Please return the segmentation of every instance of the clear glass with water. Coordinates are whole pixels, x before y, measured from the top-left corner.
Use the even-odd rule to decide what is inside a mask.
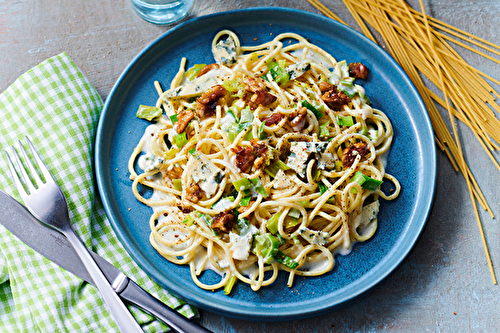
[[[193,0],[131,0],[133,6],[140,17],[147,21],[155,24],[164,25],[173,23],[185,17],[188,13],[193,4]]]

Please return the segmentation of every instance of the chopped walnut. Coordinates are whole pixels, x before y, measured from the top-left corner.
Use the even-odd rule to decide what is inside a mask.
[[[250,172],[252,166],[255,159],[255,156],[253,151],[253,147],[246,147],[244,148],[240,146],[236,146],[235,148],[232,148],[232,150],[236,155],[236,166],[241,170],[239,171],[247,173]]]
[[[194,113],[193,111],[189,109],[184,109],[186,110],[183,110],[177,114],[177,121],[174,126],[177,132],[178,133],[182,133],[185,129],[190,121],[194,118]]]
[[[235,222],[235,216],[231,213],[227,213],[221,212],[215,219],[211,227],[215,230],[219,232],[229,233],[231,230]]]
[[[301,107],[298,111],[298,112],[291,115],[291,119],[290,123],[294,132],[300,132],[305,126],[306,117],[307,113],[307,108],[305,107]]]
[[[331,90],[333,90],[334,86],[331,84],[327,82],[323,81],[322,80],[319,84],[319,88],[321,92],[325,92]]]
[[[360,63],[350,63],[349,66],[349,73],[356,78],[362,79],[366,79],[368,76],[368,68],[364,65]]]
[[[180,205],[179,207],[178,205],[179,211],[180,209],[183,213],[188,214],[192,212],[194,210],[190,207],[184,206],[185,205]]]
[[[196,110],[198,117],[202,118],[206,113],[213,113],[217,104],[220,99],[226,95],[226,89],[220,85],[216,85],[200,96],[196,101]]]
[[[355,160],[357,155],[361,155],[361,159],[363,159],[370,151],[370,150],[367,144],[363,142],[359,142],[352,145],[342,150],[342,163],[344,167],[349,167],[353,164]]]
[[[263,105],[261,106],[266,106],[272,104],[275,100],[276,102],[277,97],[273,95],[266,90],[259,90],[254,93],[251,97],[250,101],[253,103]]]
[[[284,115],[278,112],[276,112],[272,114],[264,119],[265,125],[267,126],[271,126],[278,123],[283,119]]]
[[[218,64],[214,63],[207,65],[204,67],[197,73],[196,78],[200,77],[213,69],[218,69],[220,66]]]
[[[203,192],[198,184],[194,183],[191,183],[186,189],[186,199],[194,203],[198,203],[201,199],[203,196]]]
[[[265,164],[266,160],[266,158],[264,157],[260,157],[256,158],[253,164],[253,165],[255,169],[259,169]]]
[[[268,151],[268,147],[264,142],[260,142],[256,139],[253,139],[250,141],[253,148],[254,148],[255,154],[258,157],[266,155]]]
[[[245,90],[254,93],[260,90],[264,90],[267,89],[267,88],[264,82],[260,78],[252,79],[245,78],[244,81],[246,83]]]
[[[183,169],[179,167],[174,167],[172,168],[164,169],[160,172],[162,172],[163,181],[169,185],[171,188],[173,185],[173,180],[175,179],[179,179],[181,178],[183,173]]]
[[[245,79],[246,86],[245,84],[245,90],[253,94],[250,99],[250,103],[251,102],[257,105],[259,104],[263,106],[269,105],[276,101],[277,97],[268,92],[267,88],[263,81],[259,78],[257,79]]]
[[[326,91],[322,96],[322,99],[331,109],[339,111],[343,105],[346,105],[350,102],[350,98],[342,92],[338,92],[335,86],[333,90]]]
[[[251,139],[251,145],[253,146],[242,147],[238,145],[231,150],[236,154],[236,166],[239,168],[241,172],[249,173],[253,165],[257,169],[261,168],[265,163],[266,159],[267,161],[268,148],[266,144],[262,142],[260,142],[256,139]]]

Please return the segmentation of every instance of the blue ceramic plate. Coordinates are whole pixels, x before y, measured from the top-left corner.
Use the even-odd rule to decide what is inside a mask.
[[[107,214],[120,240],[135,261],[158,283],[201,308],[227,316],[244,319],[273,321],[303,318],[335,309],[352,301],[369,291],[395,269],[407,255],[421,234],[430,209],[435,186],[436,160],[432,128],[421,99],[408,77],[387,53],[362,35],[351,29],[330,19],[307,12],[280,8],[254,8],[211,15],[194,19],[178,26],[160,37],[140,53],[125,70],[115,85],[106,102],[98,127],[96,145],[96,170],[99,189]],[[177,71],[182,56],[188,58],[188,65],[213,62],[210,43],[220,29],[230,29],[236,32],[244,46],[263,43],[284,32],[298,33],[329,52],[338,60],[345,59],[349,62],[361,62],[369,67],[371,73],[368,79],[361,82],[375,107],[384,111],[392,121],[395,133],[394,141],[388,160],[387,171],[397,177],[402,185],[401,195],[393,202],[382,201],[377,234],[369,241],[356,245],[349,256],[337,256],[335,268],[324,276],[312,278],[297,277],[292,288],[286,286],[287,274],[281,274],[273,285],[254,292],[245,284],[238,284],[228,297],[221,291],[212,292],[199,289],[191,280],[188,266],[176,266],[159,255],[149,243],[149,220],[152,210],[135,200],[131,190],[127,162],[134,147],[140,139],[148,122],[137,118],[135,114],[139,104],[154,104],[158,96],[152,83],[157,80],[166,88]],[[214,278],[209,272],[204,277],[207,281]]]

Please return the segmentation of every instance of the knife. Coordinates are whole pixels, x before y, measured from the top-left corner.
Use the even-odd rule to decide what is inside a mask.
[[[65,236],[58,232],[41,224],[22,204],[0,190],[0,205],[2,212],[0,216],[0,223],[26,244],[45,257],[75,275],[92,284],[94,283],[90,275]],[[210,333],[210,331],[183,316],[147,292],[110,263],[90,250],[90,253],[118,295],[126,301],[136,305],[164,322],[177,332]]]

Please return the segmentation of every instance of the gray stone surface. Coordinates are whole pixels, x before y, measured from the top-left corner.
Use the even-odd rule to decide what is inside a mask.
[[[258,323],[226,318],[207,312],[202,312],[201,324],[216,332],[459,332],[500,332],[500,287],[493,284],[487,264],[467,187],[461,175],[455,172],[444,154],[439,151],[437,186],[434,205],[424,233],[409,257],[377,288],[369,295],[344,308],[315,318],[279,323]],[[119,75],[138,52],[169,28],[153,25],[143,21],[135,14],[129,0],[86,1],[54,0],[0,0],[0,92],[22,73],[45,59],[61,52],[67,52],[105,99]],[[477,2],[466,0],[425,0],[427,14],[500,45],[500,2],[492,0]],[[460,134],[470,166],[495,214],[500,215],[500,171],[496,169],[468,129],[460,125]],[[268,5],[297,8],[317,13],[316,9],[305,0],[272,0],[262,1],[196,0],[191,17],[232,9]],[[491,219],[486,212],[480,212],[494,266],[500,280],[500,226],[497,219]],[[476,66],[496,79],[500,79],[500,65],[466,53],[467,58]],[[359,30],[341,0],[325,0],[322,2],[349,24]],[[412,1],[414,8],[419,8],[418,1]]]

